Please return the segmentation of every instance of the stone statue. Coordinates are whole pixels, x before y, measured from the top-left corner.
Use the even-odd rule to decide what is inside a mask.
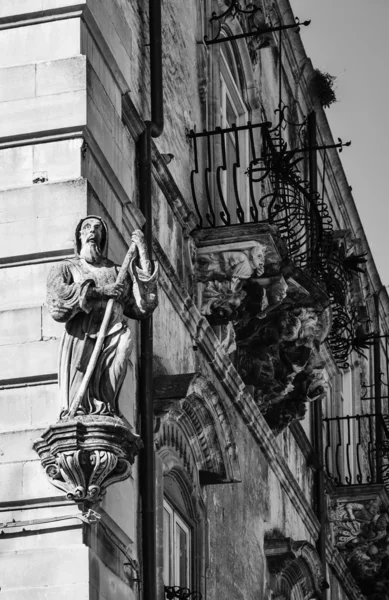
[[[33,445],[52,484],[66,494],[67,498],[75,501],[85,511],[102,499],[107,487],[130,476],[132,465],[142,446],[140,438],[118,414],[117,399],[126,374],[128,360],[132,346],[132,336],[126,318],[141,319],[151,315],[157,304],[157,270],[150,261],[142,232],[137,229],[132,235],[131,245],[120,268],[107,258],[108,232],[106,223],[99,216],[88,216],[79,222],[75,234],[76,256],[54,265],[49,274],[47,285],[47,300],[49,312],[54,319],[65,324],[59,355],[59,388],[63,408],[58,422],[49,426]]]
[[[76,229],[76,257],[62,261],[50,270],[47,286],[47,301],[50,314],[55,320],[66,324],[60,348],[59,365],[59,384],[63,410],[61,418],[67,417],[78,393],[93,352],[109,299],[113,299],[113,305],[102,347],[85,393],[72,415],[117,415],[116,404],[119,392],[125,377],[128,359],[132,348],[132,336],[125,317],[139,320],[150,315],[157,305],[157,292],[156,288],[157,270],[150,262],[142,232],[137,229],[132,235],[132,247],[133,255],[122,283],[117,283],[118,267],[106,257],[108,241],[107,224],[99,216],[90,216],[81,220]]]

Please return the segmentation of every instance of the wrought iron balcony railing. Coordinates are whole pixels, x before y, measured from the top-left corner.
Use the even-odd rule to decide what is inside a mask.
[[[165,596],[165,600],[176,600],[174,599],[183,600],[202,600],[202,594],[196,591],[192,592],[187,588],[180,587],[176,586],[164,586]]]
[[[328,475],[336,485],[357,485],[375,483],[383,483],[389,488],[389,430],[386,416],[373,414],[328,418],[323,419],[325,431],[325,466]]]
[[[249,122],[244,126],[233,125],[225,130],[219,127],[212,131],[192,132],[188,135],[194,142],[194,168],[191,174],[191,188],[200,228],[258,222],[268,222],[277,227],[287,243],[289,255],[302,267],[307,266],[309,254],[310,262],[318,259],[325,249],[323,234],[332,232],[332,222],[326,206],[317,194],[311,194],[308,181],[303,180],[297,165],[300,160],[294,151],[290,151],[269,122],[254,124]],[[204,195],[199,198],[199,188],[204,189]]]

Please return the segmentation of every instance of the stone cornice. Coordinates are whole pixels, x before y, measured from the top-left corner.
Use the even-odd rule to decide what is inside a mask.
[[[50,7],[49,3],[47,3],[47,8],[33,11],[28,11],[17,13],[18,8],[15,8],[15,13],[0,18],[0,29],[7,29],[25,26],[63,19],[73,18],[81,16],[86,6],[86,0],[74,2],[61,7]],[[29,5],[25,2],[25,6]]]

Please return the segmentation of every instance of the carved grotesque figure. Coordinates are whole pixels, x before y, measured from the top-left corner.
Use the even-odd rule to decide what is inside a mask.
[[[157,305],[156,283],[157,271],[149,261],[142,232],[138,230],[132,234],[132,243],[137,249],[123,284],[117,284],[118,267],[106,257],[108,237],[107,224],[99,217],[93,216],[81,220],[76,229],[76,257],[62,261],[53,267],[49,275],[47,295],[49,312],[55,320],[66,324],[60,348],[59,365],[59,381],[61,398],[65,417],[79,389],[92,354],[109,299],[113,299],[114,303],[103,345],[83,400],[77,410],[77,414],[115,414],[115,404],[126,373],[127,363],[132,347],[131,333],[126,318],[141,319],[151,314]]]
[[[254,275],[258,277],[262,275],[264,271],[266,248],[257,242],[251,242],[250,247],[244,250],[232,249],[224,251],[217,251],[206,254],[200,255],[197,262],[197,274],[200,281],[221,280],[236,278],[243,280],[248,279]]]

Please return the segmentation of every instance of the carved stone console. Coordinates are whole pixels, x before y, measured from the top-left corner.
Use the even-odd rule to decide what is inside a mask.
[[[340,552],[362,592],[370,600],[389,600],[389,496],[384,485],[376,484],[337,487],[331,499],[329,515],[334,543]]]
[[[247,315],[255,315],[267,312],[286,297],[287,284],[280,271],[282,258],[285,254],[285,248],[274,227],[264,224],[251,224],[224,227],[222,232],[218,229],[200,230],[193,233],[197,246],[197,255],[195,269],[199,285],[200,311],[214,324],[223,324],[243,318]]]
[[[41,438],[35,441],[33,447],[39,455],[42,465],[52,484],[66,493],[67,498],[82,503],[94,503],[101,500],[106,488],[113,483],[126,479],[131,474],[131,466],[142,445],[139,436],[131,432],[121,419],[117,417],[91,415],[70,420],[61,421],[45,430]]]
[[[250,390],[274,432],[279,433],[292,422],[303,418],[306,411],[306,403],[325,396],[327,388],[319,348],[330,331],[332,319],[328,296],[324,288],[289,260],[284,243],[278,234],[277,228],[263,223],[231,226],[194,232],[197,247],[196,270],[199,287],[199,300],[201,312],[215,325],[224,325],[226,330],[221,340],[226,352],[236,351],[234,357],[236,368]]]

